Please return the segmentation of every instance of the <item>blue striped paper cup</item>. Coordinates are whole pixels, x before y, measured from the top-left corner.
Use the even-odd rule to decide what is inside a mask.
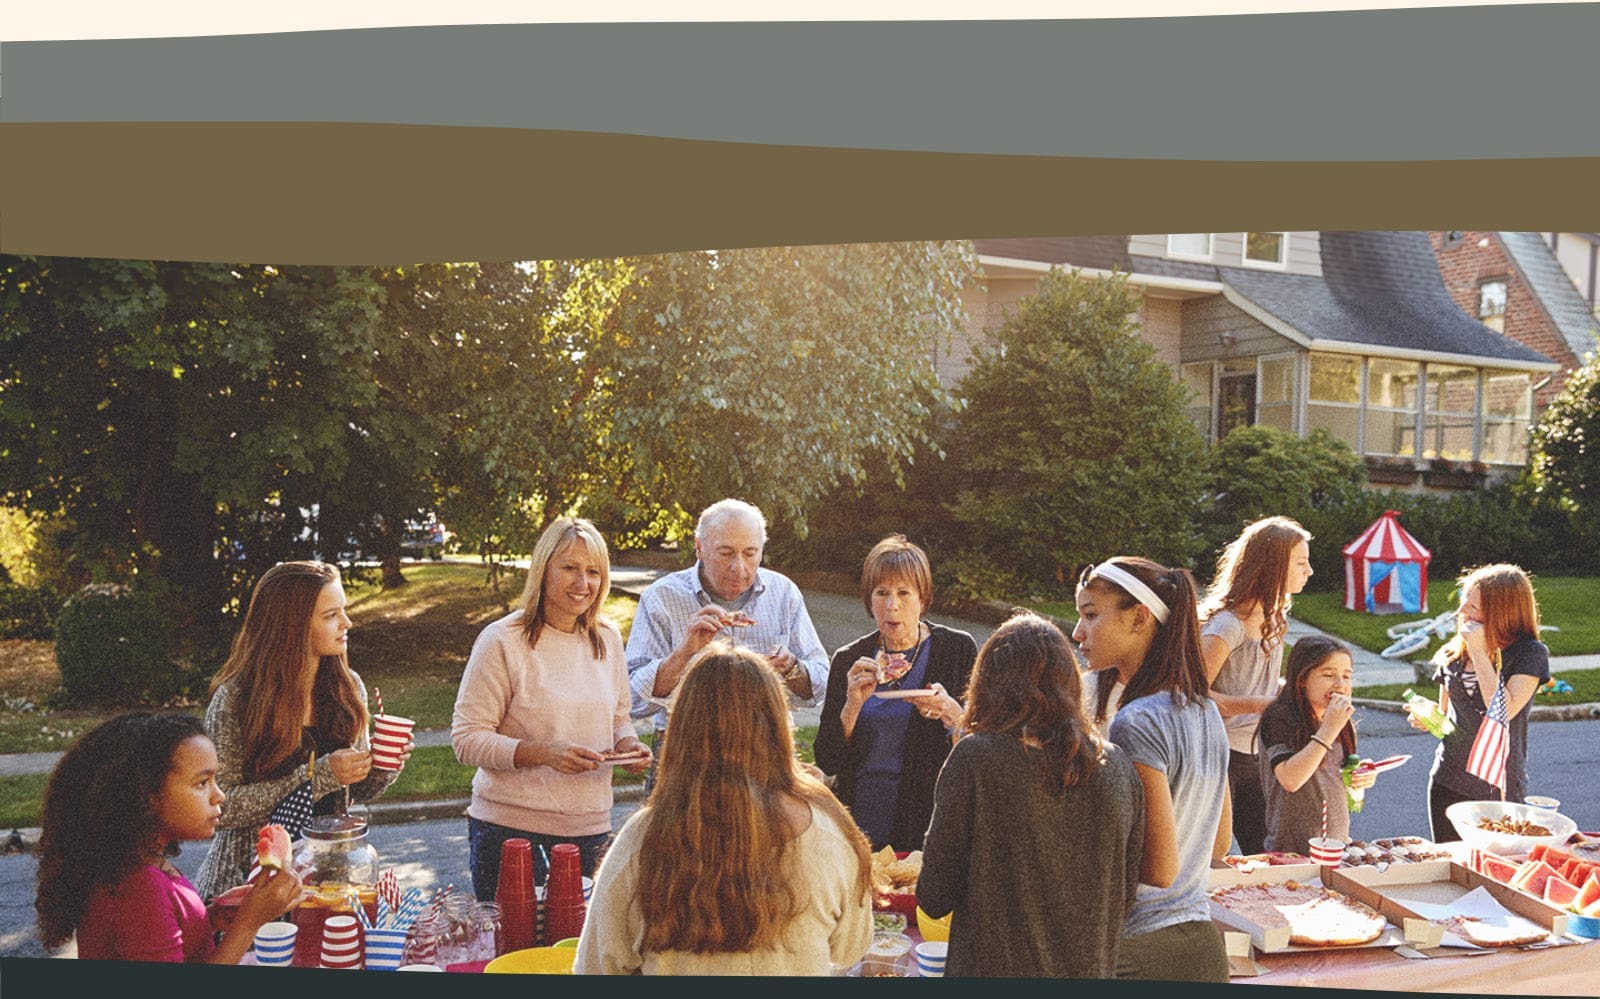
[[[920,977],[942,977],[944,973],[948,947],[948,943],[944,941],[927,941],[916,945],[915,952]]]
[[[403,962],[404,948],[408,930],[394,927],[383,927],[365,930],[365,969],[370,970],[397,970]]]
[[[256,963],[263,966],[290,966],[294,954],[298,928],[298,924],[282,921],[272,921],[262,925],[256,934],[253,946]]]

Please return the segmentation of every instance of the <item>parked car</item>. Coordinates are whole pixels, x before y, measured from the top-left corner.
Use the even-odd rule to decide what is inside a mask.
[[[435,560],[442,559],[445,547],[453,535],[441,524],[437,522],[424,523],[408,522],[400,544],[400,549],[402,556],[418,559],[425,558]]]

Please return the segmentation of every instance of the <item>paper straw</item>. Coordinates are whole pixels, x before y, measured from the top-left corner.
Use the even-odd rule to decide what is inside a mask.
[[[373,925],[368,916],[357,892],[352,890],[345,895],[351,905],[359,923],[364,930],[372,929]]]
[[[380,717],[385,714],[381,697],[381,693],[375,685],[373,691],[377,709],[377,713]]]
[[[1323,800],[1321,812],[1321,837],[1325,840],[1327,836],[1327,815],[1328,809],[1326,799]]]
[[[381,928],[390,928],[393,924],[391,918],[391,910],[387,898],[380,894],[377,901],[377,926]]]

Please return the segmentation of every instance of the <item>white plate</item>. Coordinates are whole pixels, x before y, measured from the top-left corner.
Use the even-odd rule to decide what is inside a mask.
[[[1362,771],[1378,774],[1397,768],[1410,760],[1411,755],[1399,755],[1376,761],[1369,767],[1365,767]]]
[[[894,699],[913,698],[932,695],[936,693],[930,689],[902,689],[898,690],[875,691],[873,696],[882,699]]]
[[[629,754],[631,755],[617,757],[605,760],[605,762],[614,766],[624,766],[640,762],[649,758],[648,754],[642,753]]]

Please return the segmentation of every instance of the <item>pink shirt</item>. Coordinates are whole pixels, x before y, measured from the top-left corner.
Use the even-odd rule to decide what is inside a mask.
[[[214,952],[213,931],[202,899],[183,874],[170,874],[153,865],[143,865],[114,887],[97,888],[77,929],[77,952],[80,959],[170,962],[204,962]]]
[[[605,653],[595,658],[587,636],[544,628],[536,648],[530,647],[521,627],[521,610],[489,624],[476,640],[460,684],[452,722],[452,743],[459,763],[477,767],[468,814],[474,818],[515,829],[555,836],[591,835],[611,832],[612,768],[604,765],[583,774],[565,774],[547,766],[515,769],[513,759],[518,740],[582,745],[598,751],[610,750],[620,739],[636,734],[629,716],[630,694],[619,631],[607,621],[601,625]]]

